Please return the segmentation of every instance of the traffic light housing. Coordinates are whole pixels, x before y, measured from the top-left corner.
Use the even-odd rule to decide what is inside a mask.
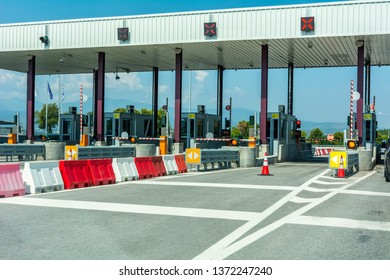
[[[357,141],[352,139],[353,140],[347,140],[347,149],[356,149],[358,146]]]
[[[130,136],[129,139],[132,144],[137,144],[139,141],[138,137],[136,136]]]
[[[301,128],[301,122],[302,121],[298,120],[296,122],[296,128],[299,129]]]
[[[231,126],[231,121],[230,120],[225,118],[225,128],[230,128]]]
[[[249,118],[249,125],[252,125],[253,127],[254,123],[254,115],[250,115]]]
[[[231,146],[238,146],[239,144],[239,139],[237,138],[232,138],[230,141]]]

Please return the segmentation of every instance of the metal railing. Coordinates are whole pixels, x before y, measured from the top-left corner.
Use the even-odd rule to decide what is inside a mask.
[[[136,154],[135,147],[127,146],[102,146],[98,147],[94,146],[88,146],[84,147],[79,145],[78,150],[78,159],[83,159],[106,158],[116,158],[131,157],[135,157]]]
[[[6,161],[12,160],[13,156],[17,156],[19,161],[26,160],[36,160],[38,156],[42,156],[44,160],[46,158],[45,151],[45,146],[42,144],[0,144],[0,156],[4,156],[6,157]]]
[[[238,168],[240,164],[240,154],[238,150],[216,149],[202,149],[200,150],[201,154],[201,159],[200,164],[203,165],[205,171],[207,168],[208,164],[211,164],[213,169],[215,168],[215,164],[218,164],[218,168],[230,168],[233,161],[237,166]],[[196,169],[199,170],[199,164]]]

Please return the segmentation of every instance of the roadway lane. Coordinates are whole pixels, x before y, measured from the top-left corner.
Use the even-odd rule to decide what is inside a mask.
[[[113,185],[10,198],[0,200],[0,259],[7,259],[176,259],[390,259],[390,215],[388,211],[390,204],[390,185],[384,182],[383,173],[362,172],[348,179],[336,179],[331,177],[326,164],[284,163],[269,166],[273,176],[258,176],[260,168],[234,169],[211,172],[190,173],[122,183]]]

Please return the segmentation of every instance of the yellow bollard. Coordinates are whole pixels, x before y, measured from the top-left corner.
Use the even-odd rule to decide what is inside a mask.
[[[80,146],[88,146],[88,136],[87,134],[83,134],[80,142]]]
[[[8,144],[16,144],[17,137],[15,136],[18,136],[14,133],[10,133],[12,134],[8,134]]]
[[[160,148],[160,153],[161,155],[165,155],[168,154],[168,136],[160,136],[160,144],[159,142]]]
[[[249,137],[248,147],[253,148],[257,147],[256,146],[256,141],[255,137]]]

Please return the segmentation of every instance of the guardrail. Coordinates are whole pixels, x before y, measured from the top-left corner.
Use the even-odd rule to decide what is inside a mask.
[[[212,168],[214,169],[215,168],[215,164],[218,164],[219,169],[220,168],[230,168],[232,162],[235,162],[239,168],[240,162],[240,155],[238,150],[215,149],[201,149],[200,151],[201,153],[200,158],[201,156],[200,162],[203,166],[205,171],[206,169],[207,171],[207,166],[208,164],[212,164]],[[199,171],[199,165],[197,165],[197,171]]]
[[[78,159],[84,159],[107,158],[116,158],[131,157],[135,157],[136,154],[135,147],[127,146],[102,146],[98,147],[94,146],[79,146],[78,149]]]
[[[44,160],[46,158],[45,151],[45,146],[42,144],[0,144],[0,156],[4,156],[6,157],[6,161],[12,160],[13,156],[17,156],[19,161],[26,160],[36,160],[38,156],[42,156]]]

